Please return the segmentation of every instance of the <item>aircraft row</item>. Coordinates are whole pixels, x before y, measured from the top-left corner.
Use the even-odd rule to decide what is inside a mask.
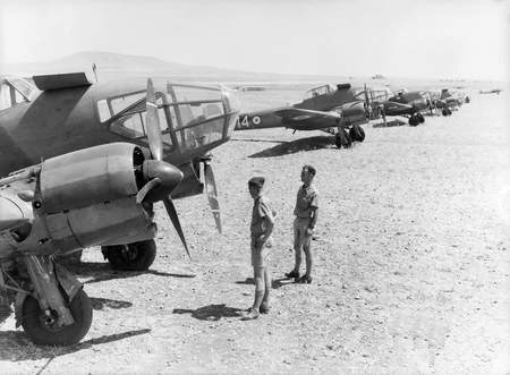
[[[304,100],[291,106],[240,114],[233,93],[225,87],[174,83],[167,79],[130,79],[100,83],[90,79],[85,73],[33,76],[33,82],[17,77],[0,77],[0,224],[0,304],[10,305],[13,301],[17,327],[21,325],[34,343],[44,345],[69,345],[79,342],[89,330],[92,319],[92,306],[78,279],[57,261],[56,257],[78,253],[85,247],[100,247],[105,258],[116,270],[147,270],[156,257],[154,203],[162,202],[186,250],[186,240],[172,199],[206,193],[217,228],[221,233],[221,216],[210,151],[228,141],[234,130],[282,127],[298,130],[332,130],[338,147],[347,147],[353,141],[363,142],[365,134],[360,125],[378,117],[407,116],[413,126],[423,121],[422,111],[431,110],[431,104],[445,112],[453,105],[443,94],[434,99],[403,92],[396,96],[364,87],[356,89],[349,84],[319,86],[308,91]]]
[[[335,135],[335,143],[338,148],[351,146],[353,141],[364,142],[365,134],[360,125],[379,118],[383,119],[383,126],[387,126],[386,116],[400,116],[407,117],[410,126],[416,126],[425,121],[424,114],[429,115],[434,114],[438,109],[445,116],[451,115],[453,109],[457,109],[464,103],[468,103],[470,99],[462,93],[451,94],[448,89],[444,89],[439,93],[428,91],[411,91],[401,90],[393,94],[388,88],[374,89],[367,86],[356,88],[347,83],[334,86],[329,84],[315,87],[307,91],[303,100],[291,105],[240,114],[235,130],[247,130],[282,127],[294,130],[325,130]]]

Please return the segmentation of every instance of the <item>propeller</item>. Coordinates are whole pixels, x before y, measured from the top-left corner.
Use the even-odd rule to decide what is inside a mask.
[[[217,188],[212,167],[209,160],[204,160],[204,176],[206,191],[209,203],[212,211],[216,226],[220,234],[222,233],[221,220],[221,214],[219,205]]]
[[[139,191],[136,198],[137,203],[163,201],[167,212],[179,236],[190,259],[191,259],[189,251],[175,207],[171,199],[170,194],[179,184],[182,180],[183,176],[182,172],[176,167],[162,160],[163,150],[163,146],[161,130],[159,120],[158,107],[156,101],[156,97],[152,79],[149,78],[147,82],[146,117],[146,129],[150,151],[153,159],[144,161],[142,166],[143,176],[146,183]]]
[[[371,110],[370,101],[369,97],[366,83],[365,82],[364,87],[365,100],[367,113],[367,118],[370,119],[371,115],[370,117]]]

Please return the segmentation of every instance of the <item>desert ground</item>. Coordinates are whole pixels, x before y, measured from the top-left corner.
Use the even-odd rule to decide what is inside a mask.
[[[94,306],[93,326],[81,343],[67,348],[35,347],[10,316],[0,327],[0,374],[50,374],[285,373],[346,374],[363,373],[386,374],[510,374],[509,242],[510,224],[510,139],[508,95],[480,95],[472,91],[471,102],[449,117],[427,117],[424,125],[378,128],[365,124],[366,140],[348,149],[337,149],[325,133],[276,130],[235,132],[230,142],[214,151],[214,165],[222,207],[224,234],[218,235],[204,195],[175,201],[193,258],[189,261],[161,205],[156,212],[159,226],[157,259],[148,272],[122,273],[111,271],[96,248],[85,250],[82,264],[70,267],[80,278]],[[249,253],[249,222],[252,203],[246,183],[256,170],[264,171],[269,181],[266,193],[278,214],[272,251],[273,296],[271,313],[253,321],[241,321],[242,311],[251,305],[254,293]],[[282,278],[292,267],[292,214],[301,166],[306,163],[314,165],[318,171],[315,182],[320,194],[320,216],[313,247],[316,254],[313,284],[296,284]],[[247,108],[283,103],[299,99],[300,92],[292,88],[245,94],[240,98]]]

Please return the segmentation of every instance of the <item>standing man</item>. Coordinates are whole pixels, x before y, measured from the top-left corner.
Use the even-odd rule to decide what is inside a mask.
[[[310,284],[312,280],[313,256],[311,246],[311,241],[318,218],[318,193],[312,183],[316,173],[315,168],[309,165],[305,165],[302,169],[301,174],[301,180],[304,184],[298,189],[296,205],[294,211],[295,218],[294,223],[294,240],[295,262],[294,269],[290,272],[284,275],[289,278],[294,278],[297,283],[306,283]],[[299,273],[302,258],[301,253],[303,249],[306,259],[306,273],[301,278]]]
[[[271,242],[270,238],[274,225],[274,215],[267,199],[262,193],[265,180],[263,177],[254,177],[249,180],[248,185],[250,195],[254,200],[254,204],[252,212],[251,231],[251,262],[254,270],[255,290],[255,298],[253,306],[249,309],[243,319],[248,320],[258,318],[259,313],[269,313],[269,301],[271,286],[271,277],[269,265],[270,252]]]

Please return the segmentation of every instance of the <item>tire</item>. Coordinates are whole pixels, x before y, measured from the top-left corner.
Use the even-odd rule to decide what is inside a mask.
[[[418,118],[414,115],[412,115],[409,119],[409,125],[413,127],[417,126],[419,123],[419,122]]]
[[[352,143],[351,137],[350,137],[348,132],[345,129],[341,128],[335,137],[335,143],[338,148],[347,148],[351,147]]]
[[[92,305],[89,298],[82,288],[80,290],[73,299],[68,307],[75,321],[73,324],[61,327],[55,326],[47,322],[48,318],[41,309],[37,300],[31,296],[26,297],[21,308],[22,310],[22,325],[25,331],[35,345],[43,345],[66,346],[78,343],[88,332],[92,321]]]
[[[349,131],[349,135],[352,141],[354,141],[363,142],[365,138],[365,133],[362,127],[358,125],[353,125],[353,126]]]
[[[420,124],[425,122],[425,119],[423,115],[424,114],[418,113],[417,112],[416,117],[418,120],[418,121]]]
[[[155,242],[154,239],[137,242],[125,245],[107,246],[102,247],[102,251],[104,256],[108,261],[113,269],[127,271],[143,271],[148,269],[154,261],[156,256],[156,246]]]
[[[445,107],[442,111],[442,115],[444,116],[448,116],[448,111]]]

